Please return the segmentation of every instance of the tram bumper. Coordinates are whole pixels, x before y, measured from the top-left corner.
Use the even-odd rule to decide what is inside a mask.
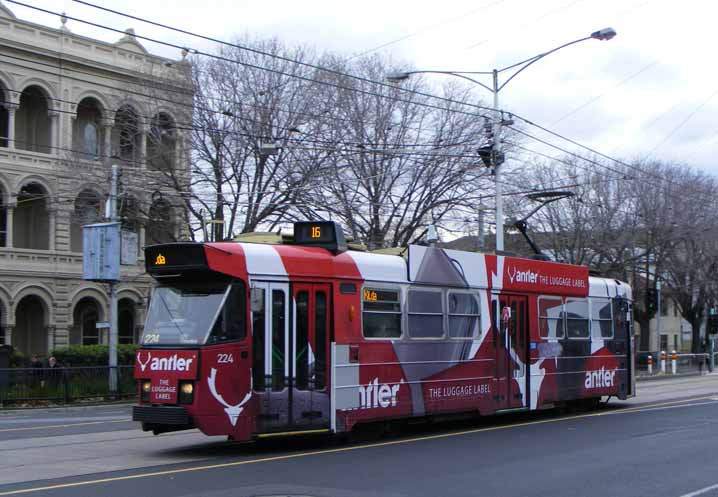
[[[151,431],[156,435],[162,433],[184,430],[194,428],[194,423],[190,415],[184,407],[176,406],[133,406],[133,420],[141,423],[142,431]]]

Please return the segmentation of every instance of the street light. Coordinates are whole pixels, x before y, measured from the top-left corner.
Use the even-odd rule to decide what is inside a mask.
[[[605,28],[594,32],[588,36],[561,45],[555,48],[532,57],[500,69],[494,69],[490,71],[456,71],[418,70],[402,72],[393,72],[386,75],[386,79],[393,82],[399,82],[407,79],[413,74],[427,73],[436,74],[445,74],[463,78],[488,90],[493,93],[493,111],[494,117],[492,125],[492,134],[489,148],[483,150],[479,153],[487,158],[495,173],[496,197],[496,251],[504,251],[504,229],[501,180],[500,179],[500,165],[503,161],[503,156],[500,151],[500,136],[502,121],[498,97],[499,92],[515,77],[524,70],[539,60],[565,47],[591,39],[604,40],[610,40],[617,34],[613,28]],[[489,86],[467,75],[492,75],[492,85]],[[499,74],[507,71],[512,71],[503,83],[499,83]]]

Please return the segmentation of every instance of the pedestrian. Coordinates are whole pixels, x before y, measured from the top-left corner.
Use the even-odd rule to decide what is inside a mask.
[[[63,375],[64,369],[54,356],[50,356],[47,361],[47,368],[45,371],[45,377],[49,380],[50,384],[55,385],[59,382]]]
[[[36,384],[41,381],[42,371],[43,365],[38,355],[34,353],[31,357],[30,366],[31,369],[30,374],[31,383]]]

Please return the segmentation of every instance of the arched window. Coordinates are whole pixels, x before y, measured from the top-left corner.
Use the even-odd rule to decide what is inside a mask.
[[[164,113],[160,113],[153,117],[150,128],[147,145],[147,162],[150,169],[168,172],[173,169],[175,159],[176,131],[174,122],[168,114]]]
[[[44,91],[36,86],[30,86],[23,91],[20,97],[20,105],[16,113],[15,126],[15,132],[16,148],[26,150],[44,153],[50,153],[50,142],[51,125],[48,113],[49,105]]]
[[[14,246],[18,248],[49,250],[49,228],[48,193],[42,186],[36,183],[31,183],[22,187],[17,196],[17,205],[14,211],[13,234]]]
[[[7,103],[9,103],[8,96],[5,90],[0,89],[0,147],[8,147],[9,127],[9,113],[6,107]]]
[[[81,154],[85,158],[91,160],[98,160],[102,154],[101,147],[102,142],[101,131],[102,116],[101,105],[95,98],[88,97],[79,102],[77,109],[77,115],[74,126],[73,133],[73,150]]]
[[[172,242],[176,241],[175,230],[175,223],[173,209],[167,200],[159,199],[153,202],[149,210],[146,232],[146,244],[149,245]]]
[[[82,252],[83,248],[83,225],[98,222],[101,218],[101,199],[99,194],[91,190],[84,190],[75,198],[74,209],[71,218],[71,250],[75,252]]]
[[[125,105],[118,110],[115,115],[115,121],[113,129],[113,151],[117,153],[121,159],[130,161],[137,160],[140,152],[141,140],[141,129],[138,114],[131,106]]]
[[[15,328],[12,335],[12,342],[15,348],[24,354],[29,356],[33,354],[44,355],[48,352],[48,340],[46,324],[46,310],[43,301],[38,297],[34,295],[29,295],[21,299],[16,308],[15,315]]]
[[[100,344],[100,339],[96,325],[100,318],[100,306],[94,298],[88,297],[83,297],[76,305],[73,311],[74,330],[71,330],[71,342],[74,344],[91,345]]]
[[[119,299],[118,306],[118,341],[122,344],[130,344],[135,343],[135,302],[128,298]]]

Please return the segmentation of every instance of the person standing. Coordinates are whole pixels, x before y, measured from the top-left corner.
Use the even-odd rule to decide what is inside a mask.
[[[43,365],[39,358],[37,354],[32,354],[30,364],[31,371],[29,372],[31,384],[35,385],[41,381],[42,371]]]

